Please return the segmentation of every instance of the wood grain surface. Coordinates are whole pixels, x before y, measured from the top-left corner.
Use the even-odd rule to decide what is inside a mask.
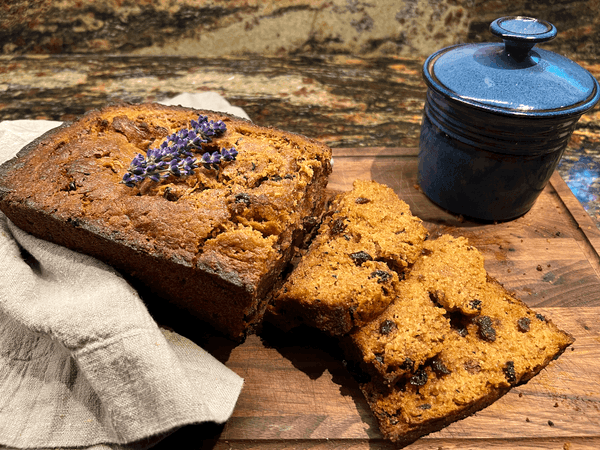
[[[502,223],[475,222],[446,212],[428,200],[417,185],[417,150],[401,148],[334,149],[334,170],[328,187],[335,190],[349,190],[354,179],[372,179],[388,185],[409,204],[413,213],[423,219],[431,234],[446,233],[465,236],[484,253],[488,272],[516,294],[531,307],[550,318],[560,327],[574,336],[576,341],[563,355],[525,385],[516,387],[491,406],[438,432],[424,437],[407,447],[412,450],[489,449],[554,449],[571,450],[600,448],[600,250],[600,232],[556,172],[531,211],[518,219]],[[225,425],[206,424],[184,428],[163,440],[156,448],[323,449],[387,449],[396,447],[383,439],[355,380],[347,369],[335,341],[309,329],[284,333],[268,325],[238,346],[222,338],[203,334],[193,322],[186,324],[179,321],[176,330],[193,339],[245,379],[245,385],[233,415]]]

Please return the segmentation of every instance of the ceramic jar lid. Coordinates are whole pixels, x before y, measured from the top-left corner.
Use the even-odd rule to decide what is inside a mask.
[[[505,43],[463,44],[446,48],[431,55],[424,64],[424,77],[429,87],[452,100],[493,113],[532,117],[554,117],[574,114],[581,115],[594,106],[600,98],[600,88],[597,81],[588,71],[569,59],[553,52],[533,47],[536,43],[548,41],[556,36],[556,28],[548,22],[528,17],[513,16],[496,19],[490,26],[490,31],[503,39]]]

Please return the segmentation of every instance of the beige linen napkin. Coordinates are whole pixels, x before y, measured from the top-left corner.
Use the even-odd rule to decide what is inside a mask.
[[[0,445],[22,448],[84,447],[122,449],[130,442],[140,449],[140,442],[147,442],[147,446],[184,425],[209,421],[223,424],[232,414],[244,380],[192,342],[173,332],[159,329],[134,289],[113,269],[92,258],[31,236],[16,227],[0,212]],[[12,157],[18,150],[44,132],[61,124],[47,121],[5,121],[0,124],[0,163]],[[222,96],[212,97],[222,103],[215,108],[205,102],[208,97],[190,94],[176,103],[208,109],[224,109]]]

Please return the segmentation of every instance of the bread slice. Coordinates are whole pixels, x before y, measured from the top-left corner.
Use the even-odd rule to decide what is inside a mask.
[[[347,347],[347,351],[352,351],[354,359],[358,360],[366,371],[387,385],[392,385],[399,380],[412,376],[417,369],[436,357],[442,350],[448,337],[453,333],[450,322],[445,310],[439,307],[431,300],[428,290],[420,283],[412,278],[400,283],[397,287],[395,299],[383,313],[369,323],[351,332],[352,344]]]
[[[303,323],[334,335],[347,334],[353,327],[365,324],[381,313],[397,295],[395,287],[419,255],[427,233],[420,219],[412,215],[407,204],[398,198],[392,189],[376,182],[356,180],[351,191],[339,195],[333,202],[308,251],[288,278],[282,288],[277,291],[268,317],[281,327],[290,327]]]
[[[407,279],[399,285],[399,299],[372,322],[353,332],[350,341],[351,352],[370,375],[370,380],[361,384],[361,388],[384,436],[393,441],[406,445],[424,435],[438,430],[491,404],[515,386],[526,382],[561,354],[574,340],[570,335],[560,330],[548,319],[532,310],[486,273],[482,255],[464,239],[445,235],[435,240],[426,241],[421,258],[415,263]]]
[[[122,104],[91,111],[73,123],[65,124],[36,140],[0,168],[0,209],[18,226],[36,236],[99,258],[149,287],[157,294],[185,308],[232,338],[241,339],[261,321],[271,290],[298,244],[314,224],[324,204],[324,192],[331,169],[331,151],[326,145],[299,135],[256,125],[248,121],[224,114],[155,104]],[[165,173],[155,182],[148,176],[138,181],[128,170],[148,158],[148,149],[156,150],[167,137],[184,129],[192,129],[192,120],[212,125],[203,142],[194,141],[193,154],[197,167],[184,166]],[[237,156],[215,160],[214,154],[234,148]]]

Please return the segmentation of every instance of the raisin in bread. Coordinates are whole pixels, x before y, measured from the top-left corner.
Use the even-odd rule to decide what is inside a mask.
[[[36,236],[99,258],[149,287],[155,292],[192,312],[232,338],[241,339],[261,320],[273,286],[291,257],[294,246],[301,242],[325,202],[324,192],[331,169],[331,150],[323,144],[302,136],[256,125],[248,121],[224,114],[155,104],[122,104],[90,112],[73,123],[65,124],[34,141],[0,168],[0,209],[18,226]],[[190,128],[201,116],[210,124],[219,124],[194,144],[195,169],[190,159],[175,167],[152,176],[141,177],[136,171],[145,159],[150,159],[149,149],[157,150],[168,136]]]

